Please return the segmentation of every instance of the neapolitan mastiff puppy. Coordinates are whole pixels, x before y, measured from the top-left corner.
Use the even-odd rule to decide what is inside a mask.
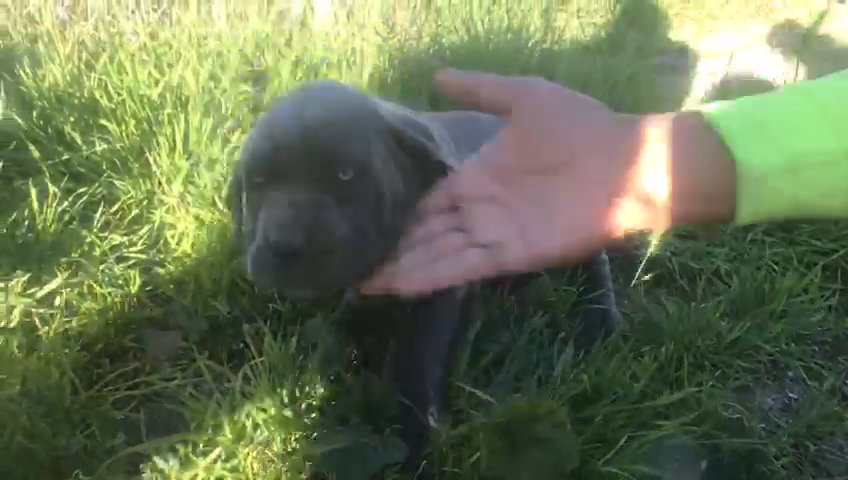
[[[246,271],[258,286],[272,289],[292,299],[307,298],[334,292],[347,292],[336,318],[363,351],[365,365],[390,383],[403,399],[397,421],[410,453],[404,467],[415,471],[427,446],[431,422],[436,422],[444,409],[446,385],[454,349],[462,339],[466,322],[461,309],[470,287],[452,288],[418,299],[360,297],[354,288],[392,254],[418,200],[437,181],[493,137],[504,122],[498,117],[471,111],[431,112],[415,111],[336,81],[321,80],[306,83],[275,101],[250,132],[233,176],[230,193],[234,226],[243,251]],[[578,338],[574,341],[587,346],[607,336],[619,321],[606,253],[602,252],[582,265],[586,287],[595,293],[584,303],[587,308],[578,320]]]

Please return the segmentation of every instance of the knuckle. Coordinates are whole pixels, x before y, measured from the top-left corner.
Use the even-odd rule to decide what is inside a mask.
[[[540,76],[522,76],[519,80],[518,96],[516,104],[524,106],[534,106],[547,104],[550,100],[552,95],[558,94],[561,89],[557,84],[546,79]]]

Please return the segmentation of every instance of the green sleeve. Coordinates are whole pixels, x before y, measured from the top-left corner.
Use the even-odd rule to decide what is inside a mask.
[[[736,163],[737,191],[735,224],[745,224],[784,219],[848,218],[848,69],[820,78],[788,85],[769,93],[710,103],[698,108],[711,126],[715,128],[733,155]]]

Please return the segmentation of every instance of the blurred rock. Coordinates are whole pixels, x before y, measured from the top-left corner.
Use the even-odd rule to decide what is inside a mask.
[[[145,352],[148,359],[155,363],[164,362],[172,359],[177,355],[184,344],[182,331],[176,330],[171,330],[152,328],[145,328],[142,333],[142,339]]]
[[[701,480],[703,472],[707,464],[707,455],[694,439],[685,435],[671,435],[658,440],[648,448],[645,454],[645,462],[646,466],[656,472],[658,480]]]

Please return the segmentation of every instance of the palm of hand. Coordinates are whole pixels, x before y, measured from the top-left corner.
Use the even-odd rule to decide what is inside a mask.
[[[483,147],[477,157],[468,159],[457,172],[442,181],[422,202],[419,209],[420,218],[401,243],[398,258],[362,286],[362,291],[391,290],[400,295],[424,293],[496,275],[541,269],[554,263],[575,260],[601,248],[605,239],[611,200],[620,184],[612,173],[622,170],[613,160],[622,156],[622,142],[609,142],[620,135],[618,117],[598,101],[551,84],[532,81],[523,86],[521,99],[512,104],[508,124],[491,143]]]

